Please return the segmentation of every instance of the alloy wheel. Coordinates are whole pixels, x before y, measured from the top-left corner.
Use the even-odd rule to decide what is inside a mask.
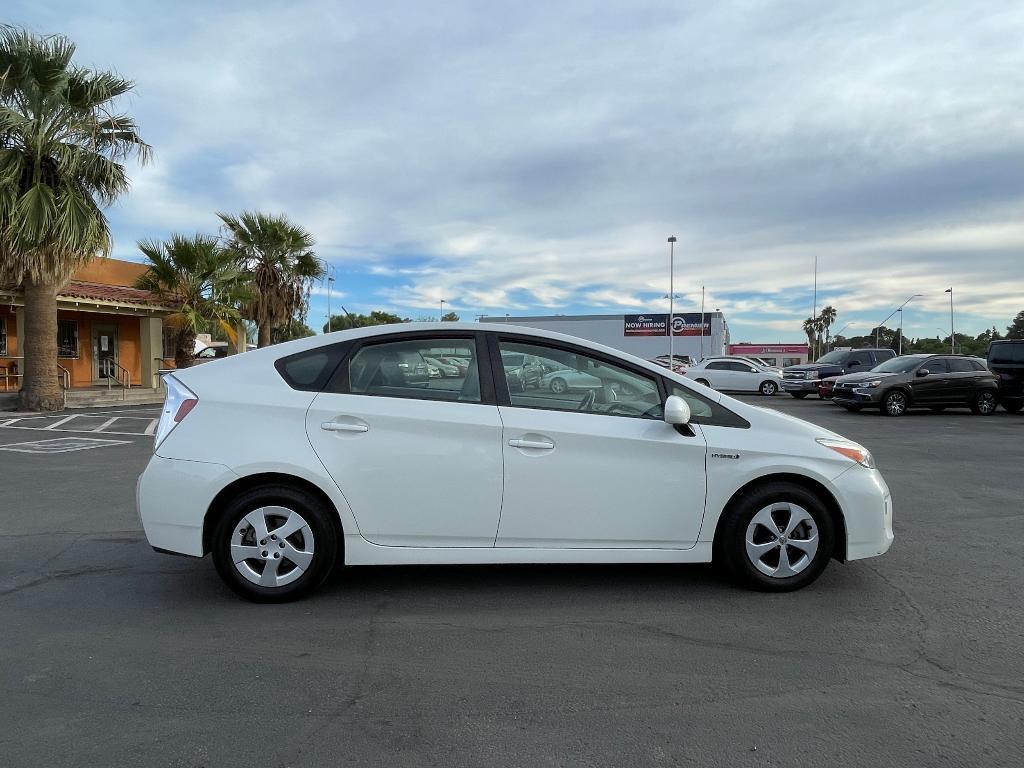
[[[747,528],[745,539],[746,554],[752,565],[763,574],[773,578],[787,578],[803,572],[815,558],[819,541],[817,525],[808,511],[802,507],[788,502],[778,502],[763,508],[753,516]]]
[[[275,506],[265,506],[254,510],[241,519],[233,530],[230,544],[231,558],[238,572],[247,580],[262,587],[281,587],[296,580],[309,569],[314,557],[314,537],[309,524],[299,513],[285,507]]]
[[[902,415],[906,411],[907,405],[907,400],[905,395],[901,392],[896,391],[891,393],[886,397],[885,404],[885,408],[889,415],[896,416]]]
[[[556,378],[551,381],[550,387],[552,392],[559,394],[563,393],[567,390],[567,385],[565,381],[559,378]]]
[[[773,383],[775,382],[767,381],[762,383],[761,388],[761,393],[767,396],[771,396],[775,394],[777,390],[777,386]]]
[[[994,393],[987,391],[982,391],[977,397],[976,403],[979,414],[988,415],[994,412],[997,406],[997,401]]]

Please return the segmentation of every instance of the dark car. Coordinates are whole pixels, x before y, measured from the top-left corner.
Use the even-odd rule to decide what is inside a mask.
[[[833,392],[832,401],[851,411],[858,411],[865,407],[879,407],[883,413],[892,416],[901,416],[911,407],[926,407],[938,413],[949,407],[969,407],[975,414],[990,415],[995,411],[997,403],[997,378],[986,367],[984,359],[964,356],[917,354],[898,357],[885,362],[870,371],[846,375],[837,379]]]
[[[833,350],[812,363],[790,366],[783,369],[782,389],[799,399],[811,394],[819,394],[819,383],[822,379],[844,375],[850,373],[866,371],[885,361],[895,357],[895,352],[890,349]]]
[[[987,354],[987,367],[998,377],[998,399],[1004,409],[1011,413],[1018,413],[1024,406],[1024,339],[993,341],[989,346]]]

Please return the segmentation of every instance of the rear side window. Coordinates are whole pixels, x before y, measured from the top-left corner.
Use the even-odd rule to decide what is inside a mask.
[[[705,369],[710,370],[730,370],[730,364],[727,362],[710,362],[705,365]]]
[[[414,338],[366,344],[355,353],[347,365],[348,373],[347,392],[352,394],[425,400],[480,403],[482,399],[476,348],[474,338]],[[440,358],[457,358],[463,364],[440,367],[431,362]]]
[[[978,368],[968,359],[964,358],[951,358],[949,361],[949,368],[951,373],[977,372]]]
[[[334,344],[305,351],[278,359],[275,363],[275,367],[289,386],[296,390],[318,392],[323,389],[347,351],[349,344]]]

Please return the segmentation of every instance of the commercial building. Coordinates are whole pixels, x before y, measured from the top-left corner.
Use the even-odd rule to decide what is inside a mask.
[[[805,344],[760,344],[742,343],[742,344],[729,344],[729,354],[758,357],[773,367],[783,367],[807,363],[809,358],[809,346]]]
[[[695,361],[707,356],[724,354],[729,342],[728,326],[722,313],[718,311],[703,313],[676,313],[671,324],[667,314],[564,315],[542,316],[500,316],[480,318],[482,322],[506,323],[553,331],[583,338],[647,359],[669,354],[670,342],[669,329],[672,328],[672,347],[676,355],[692,357]]]
[[[144,265],[113,259],[99,259],[78,270],[58,294],[57,326],[58,362],[62,385],[69,389],[88,389],[106,386],[159,388],[158,370],[173,363],[173,347],[164,331],[163,319],[174,311],[172,304],[150,292],[134,288],[135,282],[146,270]],[[21,288],[0,286],[0,392],[16,392],[21,386],[24,367],[24,297]]]

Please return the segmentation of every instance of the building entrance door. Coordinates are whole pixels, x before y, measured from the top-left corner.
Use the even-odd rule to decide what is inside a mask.
[[[119,362],[118,349],[117,326],[110,324],[94,324],[92,331],[93,359],[93,378],[95,382],[105,383],[108,377],[118,380],[118,372],[116,366]]]

